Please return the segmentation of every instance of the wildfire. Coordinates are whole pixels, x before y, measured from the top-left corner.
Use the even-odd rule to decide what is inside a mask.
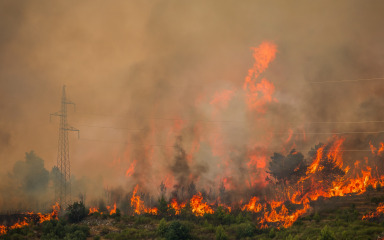
[[[110,215],[117,213],[116,212],[116,204],[115,202],[113,208],[109,206],[107,206],[107,210],[108,210]]]
[[[258,197],[253,197],[249,202],[249,203],[245,205],[241,208],[244,211],[245,210],[253,212],[257,212],[256,213],[261,211],[262,210],[262,206],[259,202],[258,203],[259,199]]]
[[[8,227],[3,225],[0,225],[0,235],[5,234],[6,234],[8,230],[17,229],[17,228],[21,228],[28,225],[33,222],[33,218],[37,216],[38,218],[38,223],[43,223],[44,221],[48,221],[54,219],[58,219],[58,213],[60,209],[60,207],[58,203],[54,203],[56,204],[52,206],[53,209],[51,213],[44,214],[31,212],[25,213],[26,216],[23,219]]]
[[[133,176],[131,175],[135,172],[134,171],[136,164],[137,161],[135,159],[130,165],[130,166],[126,172],[125,176],[126,175],[128,177]]]
[[[193,213],[197,216],[202,216],[207,213],[211,214],[215,213],[214,212],[210,206],[206,203],[204,203],[202,202],[203,198],[200,192],[196,195],[194,195],[190,201],[190,204],[192,209],[192,213]]]
[[[174,197],[171,201],[171,202],[168,206],[168,207],[172,207],[175,211],[175,215],[179,215],[181,213],[181,209],[185,207],[186,205],[187,204],[183,203],[178,204],[178,203]]]
[[[133,207],[134,211],[135,214],[139,215],[143,213],[156,214],[157,214],[158,210],[157,208],[146,208],[143,201],[140,198],[140,196],[136,195],[138,189],[138,185],[136,185],[132,194],[131,201],[131,206]]]
[[[384,150],[384,143],[382,142],[380,143],[380,147],[379,149],[374,146],[373,145],[371,142],[369,143],[371,151],[373,155],[377,155],[378,156],[382,154]]]
[[[89,215],[94,213],[99,212],[99,211],[97,207],[91,207],[89,210]]]
[[[362,217],[362,220],[366,220],[376,218],[384,214],[384,203],[380,203],[378,207],[377,206],[376,210],[371,212],[367,214]]]
[[[271,43],[267,42],[263,42],[260,46],[256,48],[252,48],[253,51],[254,63],[253,67],[248,70],[248,74],[245,79],[243,87],[246,92],[247,99],[246,101],[248,105],[249,109],[264,113],[266,111],[265,104],[277,100],[272,97],[275,90],[274,85],[266,79],[264,77],[260,82],[256,82],[260,74],[264,72],[268,67],[270,62],[274,60],[277,50],[277,46]]]

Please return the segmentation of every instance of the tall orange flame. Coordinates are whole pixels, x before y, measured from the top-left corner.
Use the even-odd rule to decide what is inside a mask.
[[[213,214],[214,212],[210,206],[206,203],[204,203],[202,202],[203,198],[200,192],[199,193],[195,195],[191,198],[190,203],[192,209],[192,213],[193,213],[197,216],[202,216],[207,213],[209,214]]]

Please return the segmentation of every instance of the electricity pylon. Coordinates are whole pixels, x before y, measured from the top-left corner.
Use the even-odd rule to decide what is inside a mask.
[[[67,124],[67,105],[76,105],[70,101],[66,98],[66,94],[65,85],[64,85],[62,90],[61,107],[61,111],[51,114],[51,116],[59,116],[60,118],[59,136],[58,145],[57,166],[55,186],[55,200],[59,203],[62,208],[66,208],[71,202],[71,182],[69,148],[68,135],[68,131],[77,131],[79,136],[79,130]]]

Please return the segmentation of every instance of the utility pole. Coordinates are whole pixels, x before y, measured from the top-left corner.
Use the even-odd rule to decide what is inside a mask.
[[[66,208],[71,202],[71,189],[70,176],[71,178],[70,169],[69,146],[68,135],[68,131],[77,131],[79,136],[79,130],[67,124],[67,105],[76,105],[72,102],[66,98],[66,88],[64,84],[62,91],[61,106],[61,111],[52,114],[49,116],[56,116],[60,117],[59,137],[58,144],[57,166],[55,186],[55,200],[60,204],[61,208]]]

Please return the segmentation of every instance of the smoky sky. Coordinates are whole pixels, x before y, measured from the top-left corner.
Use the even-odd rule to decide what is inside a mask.
[[[196,181],[212,183],[230,174],[225,166],[241,165],[236,174],[240,176],[247,161],[245,148],[254,148],[250,141],[269,142],[268,155],[283,149],[281,144],[288,136],[267,137],[268,131],[287,132],[291,128],[294,132],[369,131],[382,130],[383,124],[316,124],[312,122],[383,120],[383,81],[375,81],[340,83],[316,83],[312,82],[384,77],[383,13],[384,5],[381,1],[228,1],[193,1],[159,0],[147,1],[0,1],[0,152],[1,173],[9,172],[16,161],[21,160],[26,152],[33,150],[45,161],[46,169],[51,169],[57,159],[58,119],[49,120],[49,114],[59,111],[62,85],[66,84],[68,96],[76,105],[76,109],[68,107],[69,123],[80,130],[80,140],[76,134],[70,135],[71,173],[78,177],[86,176],[91,178],[102,177],[104,187],[121,185],[131,187],[137,184],[152,191],[162,180],[177,184],[172,172],[175,158],[174,145],[178,136],[182,136],[183,149],[187,152],[185,163]],[[276,58],[262,76],[274,84],[276,102],[269,104],[267,112],[261,117],[259,113],[245,110],[241,94],[234,96],[227,107],[219,113],[215,113],[209,103],[216,92],[228,89],[241,91],[246,74],[253,62],[251,48],[260,45],[265,40],[277,45]],[[296,147],[305,150],[331,136],[308,134],[306,139],[297,138]],[[225,157],[211,150],[210,144],[219,140],[233,153]],[[135,160],[135,173],[130,177],[125,173]],[[212,140],[213,133],[220,132],[219,139]],[[200,142],[200,147],[194,152],[194,141]],[[367,147],[362,141],[354,147]],[[232,159],[233,154],[245,160]]]

